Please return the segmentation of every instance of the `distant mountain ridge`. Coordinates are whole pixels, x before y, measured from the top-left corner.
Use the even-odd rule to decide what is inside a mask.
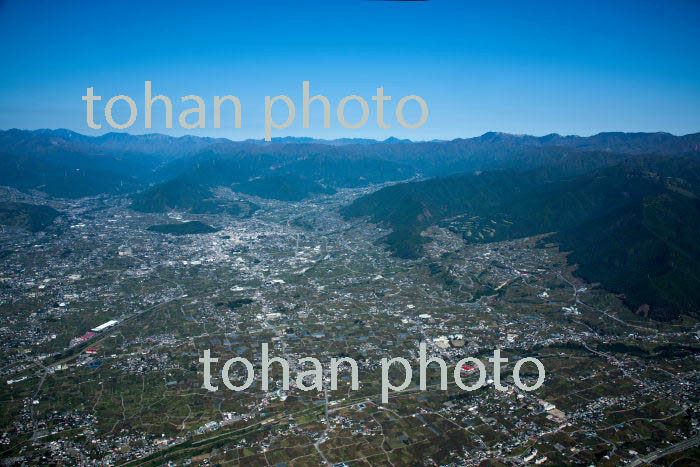
[[[90,136],[64,129],[53,130],[45,129],[31,131],[27,130],[12,129],[0,132],[0,147],[9,152],[21,151],[28,153],[50,152],[61,149],[68,149],[88,155],[95,155],[112,156],[133,154],[148,155],[157,155],[168,158],[172,158],[195,153],[210,145],[230,141],[223,138],[200,137],[191,135],[176,137],[156,133],[140,135],[134,135],[127,133],[110,132],[100,136]]]
[[[618,162],[629,154],[653,154],[696,157],[700,154],[700,134],[677,136],[666,133],[602,133],[589,137],[550,135],[540,137],[490,132],[478,137],[448,141],[418,142],[389,138],[382,142],[369,139],[348,138],[336,140],[318,140],[311,138],[277,138],[269,143],[253,140],[235,142],[227,139],[192,136],[174,137],[158,134],[134,135],[116,132],[94,137],[66,130],[41,130],[31,131],[14,129],[0,132],[0,167],[6,175],[0,174],[0,183],[23,190],[36,189],[56,197],[75,197],[124,194],[141,190],[154,183],[162,183],[184,176],[189,182],[209,186],[241,184],[253,179],[283,175],[299,177],[330,188],[356,187],[389,181],[407,180],[419,174],[425,177],[443,176],[462,172],[513,168],[518,170],[562,163],[569,161],[584,170]]]
[[[320,139],[308,137],[289,137],[278,137],[272,138],[271,143],[296,144],[321,144],[335,146],[340,146],[354,144],[366,145],[369,144],[386,144],[407,143],[411,143],[412,141],[408,139],[401,139],[394,137],[389,137],[383,140],[379,140],[366,138],[350,138],[326,139]],[[243,141],[244,143],[263,144],[269,144],[270,142],[265,141],[264,139],[257,140],[253,139],[248,139]]]

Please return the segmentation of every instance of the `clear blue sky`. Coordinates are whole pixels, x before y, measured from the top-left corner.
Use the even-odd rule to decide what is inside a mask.
[[[552,132],[587,135],[603,131],[666,131],[681,135],[700,131],[700,0],[618,1],[458,1],[438,0],[416,2],[343,0],[335,1],[195,1],[132,2],[0,0],[0,38],[3,67],[0,73],[0,128],[66,128],[89,134],[110,131],[103,114],[106,99],[118,94],[131,95],[139,106],[139,118],[129,132],[212,135],[235,139],[262,138],[264,131],[264,95],[287,94],[297,102],[297,117],[295,125],[274,134],[322,137],[406,137],[418,140],[474,136],[490,130],[541,135]],[[210,111],[206,130],[182,130],[176,116],[184,107],[178,97],[189,94],[201,95],[209,105],[215,95],[236,94],[243,102],[243,128],[235,130],[226,118],[222,130],[214,130]],[[397,99],[408,94],[421,95],[430,105],[429,123],[415,130],[401,128],[392,114]],[[359,94],[369,101],[373,116],[363,128],[352,131],[339,125],[334,108],[343,95]],[[153,80],[155,91],[173,98],[176,112],[173,130],[165,130],[162,108],[155,104],[153,131],[143,128],[143,81]],[[320,106],[313,109],[312,128],[301,129],[301,81],[311,80],[312,92],[326,95],[334,106],[330,130],[320,126]],[[104,123],[101,132],[88,129],[85,123],[85,103],[80,99],[89,85],[104,99],[96,108],[97,121]],[[395,99],[387,105],[389,130],[377,128],[373,103],[370,99],[380,85]],[[125,120],[121,107],[115,107],[115,118]],[[356,115],[349,106],[348,119]]]

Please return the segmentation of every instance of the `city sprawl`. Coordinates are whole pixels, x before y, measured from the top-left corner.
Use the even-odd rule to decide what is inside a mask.
[[[2,430],[0,442],[3,464],[158,465],[166,464],[277,465],[475,465],[489,459],[493,465],[563,464],[638,465],[663,457],[666,466],[687,453],[700,454],[698,428],[700,355],[697,345],[700,327],[689,316],[674,322],[649,320],[630,312],[617,295],[577,277],[566,255],[544,235],[486,243],[470,242],[447,222],[423,230],[425,254],[415,260],[393,256],[378,240],[390,232],[365,218],[342,217],[339,209],[383,186],[371,185],[289,202],[253,197],[223,189],[216,196],[257,206],[245,215],[136,212],[123,196],[99,196],[68,200],[5,188],[2,200],[48,205],[63,213],[47,230],[35,233],[8,227],[0,233],[0,274]],[[447,390],[441,390],[438,370],[430,366],[426,391],[419,390],[417,371],[407,389],[389,393],[389,402],[381,404],[380,359],[404,356],[416,367],[418,344],[427,343],[428,355],[448,361],[450,373],[459,359],[473,356],[486,364],[488,384],[476,391],[462,391],[450,377]],[[227,390],[220,379],[222,362],[238,355],[256,364],[251,388],[238,392]],[[511,377],[513,361],[536,356],[547,370],[544,385],[532,393],[518,390]],[[262,391],[259,362],[262,343],[268,343],[271,355],[290,361],[291,387],[283,391],[278,367],[273,367],[268,390]],[[324,365],[323,391],[301,391],[294,380],[302,357],[317,357]],[[351,391],[349,373],[341,371],[337,390],[329,389],[328,361],[351,356],[359,364],[359,390]],[[152,225],[193,220],[217,227],[214,232],[178,236],[147,229]],[[221,360],[212,369],[213,392],[203,388],[201,356],[205,348]],[[505,391],[495,390],[490,355],[497,347],[509,361],[500,368]],[[475,366],[465,365],[459,371],[466,385],[477,380]],[[525,365],[520,373],[524,383],[534,384],[537,369]],[[243,365],[233,365],[230,380],[239,385],[245,378]],[[392,380],[402,379],[401,367],[392,367]]]

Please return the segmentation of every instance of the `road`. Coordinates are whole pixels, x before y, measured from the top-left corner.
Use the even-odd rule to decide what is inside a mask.
[[[653,452],[645,456],[638,458],[625,465],[628,467],[635,467],[648,464],[667,455],[680,452],[700,445],[700,435],[680,442],[673,445]]]

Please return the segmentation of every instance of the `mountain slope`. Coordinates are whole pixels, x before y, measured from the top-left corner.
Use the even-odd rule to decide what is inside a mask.
[[[60,212],[48,206],[14,202],[0,202],[0,224],[15,227],[22,228],[33,232],[37,232],[45,229],[53,223],[54,219],[60,215]]]
[[[110,133],[95,138],[66,130],[42,130],[30,131],[14,129],[0,132],[0,169],[17,174],[15,178],[0,175],[0,183],[26,190],[30,188],[38,189],[56,197],[77,197],[132,192],[147,184],[185,177],[191,182],[209,187],[228,186],[255,178],[283,175],[295,175],[333,188],[346,188],[410,179],[418,174],[431,177],[465,172],[504,169],[524,170],[553,165],[568,166],[570,172],[580,173],[619,162],[630,155],[648,153],[700,157],[700,134],[676,136],[665,133],[603,133],[589,137],[550,135],[539,137],[490,132],[478,137],[448,141],[412,142],[390,138],[384,141],[358,140],[327,141],[308,138],[280,139],[272,143],[236,142],[222,139],[187,136],[177,138],[159,134],[137,135]]]
[[[553,240],[560,242],[564,250],[572,251],[570,260],[580,266],[576,273],[587,280],[600,282],[610,290],[625,294],[625,300],[633,310],[657,319],[666,320],[676,318],[680,311],[695,316],[700,316],[700,295],[697,290],[700,279],[700,274],[697,265],[700,258],[700,246],[697,241],[697,233],[700,226],[700,200],[672,192],[647,198],[641,202],[626,206],[602,218],[595,219],[579,227],[556,235]]]
[[[441,178],[392,186],[358,199],[341,212],[348,217],[368,216],[371,221],[391,227],[393,231],[383,240],[395,254],[409,258],[420,256],[424,239],[419,233],[430,225],[441,225],[461,234],[470,242],[489,242],[557,232],[552,239],[560,244],[563,250],[572,251],[571,260],[579,265],[579,273],[589,281],[602,283],[605,288],[624,294],[628,306],[657,319],[673,319],[684,313],[700,317],[700,278],[696,271],[700,258],[697,234],[700,229],[700,160],[648,156],[634,158],[620,164],[569,177],[553,168],[524,171],[498,171]]]
[[[161,213],[173,210],[189,212],[193,214],[227,214],[237,216],[249,216],[258,208],[253,203],[242,201],[236,201],[216,198],[208,187],[196,183],[192,183],[182,178],[178,178],[171,181],[157,185],[134,195],[130,208],[138,212]]]
[[[0,185],[10,186],[25,191],[31,189],[42,191],[54,197],[63,198],[77,198],[102,194],[114,194],[127,193],[137,189],[140,185],[135,179],[125,174],[90,168],[61,167],[50,162],[27,156],[19,156],[0,152]]]
[[[300,201],[314,194],[334,194],[335,190],[323,186],[313,181],[304,179],[293,175],[280,175],[276,176],[255,179],[232,186],[234,191],[257,196],[263,198],[274,199],[282,201]]]

